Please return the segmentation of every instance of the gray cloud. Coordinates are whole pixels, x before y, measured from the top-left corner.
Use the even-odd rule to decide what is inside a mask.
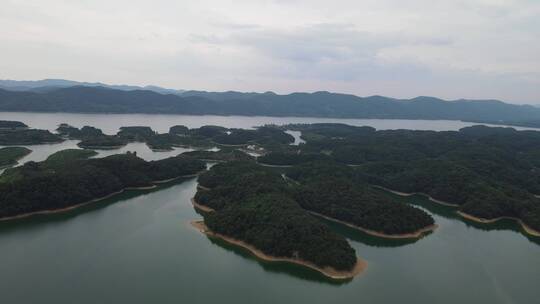
[[[0,12],[0,78],[33,79],[52,77],[115,83],[150,84],[189,89],[266,91],[271,90],[280,92],[329,90],[365,95],[379,94],[400,97],[412,97],[416,95],[432,95],[448,98],[496,98],[516,102],[540,103],[540,2],[527,0],[460,0],[456,1],[392,0],[338,1],[308,0],[282,1],[263,0],[183,1],[161,0],[152,3],[141,1],[39,1],[5,1]]]

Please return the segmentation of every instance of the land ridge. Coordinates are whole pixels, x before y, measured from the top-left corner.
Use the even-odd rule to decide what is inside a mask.
[[[540,127],[540,109],[533,106],[509,104],[494,100],[458,100],[448,101],[438,98],[421,96],[410,99],[398,99],[380,96],[359,97],[354,95],[326,92],[302,93],[294,93],[283,95],[264,93],[250,93],[206,92],[186,91],[179,94],[165,94],[149,90],[125,90],[95,86],[67,86],[38,92],[28,91],[12,91],[0,88],[0,111],[14,112],[18,111],[86,113],[126,113],[214,115],[278,116],[346,118],[456,120],[484,123],[514,125],[526,127]]]

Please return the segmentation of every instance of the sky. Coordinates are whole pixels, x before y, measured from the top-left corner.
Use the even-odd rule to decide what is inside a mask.
[[[32,80],[54,78],[115,84],[146,85],[151,84],[169,88],[220,91],[230,90],[285,93],[323,91],[349,93],[361,96],[380,95],[401,98],[429,95],[449,99],[497,99],[515,103],[540,104],[540,0],[270,0],[168,1],[108,0],[64,1],[58,0],[22,1],[0,0],[0,79]]]

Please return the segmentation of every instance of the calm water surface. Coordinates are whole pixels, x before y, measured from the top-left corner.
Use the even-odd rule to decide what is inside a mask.
[[[296,117],[236,116],[224,116],[204,115],[200,116],[190,115],[131,114],[81,114],[57,113],[0,112],[0,120],[16,120],[21,121],[33,128],[55,130],[60,123],[67,123],[76,127],[81,127],[87,125],[101,128],[105,133],[115,134],[121,126],[149,126],[160,133],[167,132],[171,126],[179,124],[193,128],[205,125],[218,125],[231,128],[250,128],[266,124],[309,123],[342,123],[359,126],[371,126],[377,129],[406,129],[442,131],[455,130],[477,124],[468,122],[441,120],[396,120],[374,119],[344,119],[322,118]],[[518,129],[531,129],[527,128],[514,127]]]
[[[196,179],[189,179],[149,191],[133,191],[68,213],[36,217],[24,220],[0,223],[0,303],[285,303],[475,303],[535,303],[538,299],[538,283],[540,279],[540,239],[524,236],[518,226],[510,221],[485,226],[466,222],[457,217],[452,208],[435,205],[422,197],[396,198],[399,203],[413,203],[431,213],[440,227],[435,232],[416,242],[381,240],[333,223],[327,223],[334,229],[348,238],[359,256],[367,260],[369,264],[367,272],[351,281],[338,283],[328,281],[315,272],[291,265],[259,262],[244,251],[208,238],[188,225],[191,220],[201,218],[193,209],[189,200],[196,192]],[[12,114],[3,113],[0,118],[21,120],[35,127],[50,128],[63,121],[79,126],[88,124],[104,128],[97,120],[108,121],[109,132],[121,125],[150,125],[161,132],[173,124],[181,123],[189,125],[185,120],[159,114],[151,123],[134,119],[127,123],[93,115],[91,120],[77,124],[64,115],[31,114],[27,117],[5,117]],[[60,145],[41,145],[33,160],[42,160],[51,152],[75,145],[70,141]],[[127,149],[151,159],[166,157],[162,152],[152,152],[143,144],[134,143]],[[260,125],[254,117],[242,122],[228,117],[222,119],[236,127]],[[198,124],[220,124],[204,116]],[[167,122],[159,122],[157,117],[169,117]],[[452,122],[448,129],[457,127],[460,122]],[[29,119],[38,116],[45,121]]]

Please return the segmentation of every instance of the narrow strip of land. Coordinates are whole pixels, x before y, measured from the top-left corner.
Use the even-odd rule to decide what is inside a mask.
[[[307,211],[316,216],[338,223],[361,231],[367,234],[378,237],[392,239],[415,239],[423,237],[426,234],[435,230],[439,226],[435,224],[425,227],[416,231],[410,233],[398,234],[387,234],[380,232],[360,227],[356,225],[330,217],[326,216],[322,214],[311,211]]]
[[[400,196],[407,197],[413,196],[416,195],[421,195],[427,198],[431,201],[445,206],[454,207],[459,207],[460,205],[447,202],[436,199],[425,193],[421,192],[416,192],[408,193],[396,191],[388,188],[376,185],[371,185],[374,187]]]
[[[458,214],[464,218],[478,223],[487,224],[494,223],[501,220],[506,219],[513,220],[519,223],[525,232],[533,236],[540,237],[540,231],[538,231],[532,228],[527,225],[521,220],[518,218],[505,216],[492,219],[487,219],[474,216],[461,211],[457,211]]]

